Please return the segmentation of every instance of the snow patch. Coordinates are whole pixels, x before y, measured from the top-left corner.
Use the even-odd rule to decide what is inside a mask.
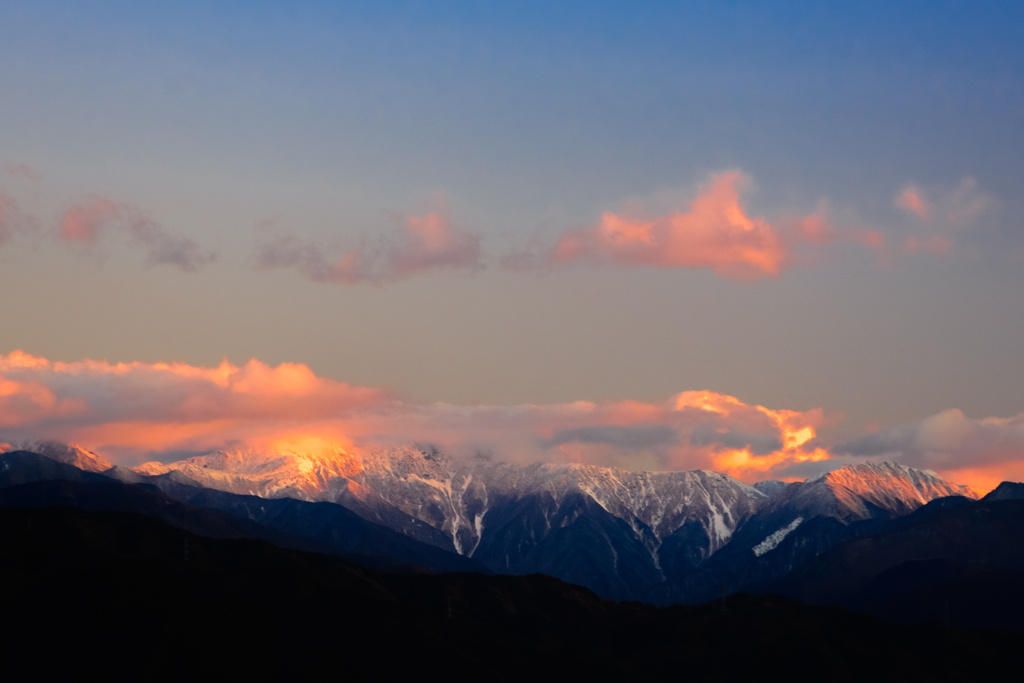
[[[804,521],[803,517],[798,517],[788,525],[776,531],[767,537],[753,549],[754,554],[759,557],[764,554],[777,547],[786,536],[794,530]]]

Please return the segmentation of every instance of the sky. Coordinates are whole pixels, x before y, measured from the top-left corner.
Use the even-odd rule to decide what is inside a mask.
[[[713,3],[621,2],[164,3],[11,1],[0,6],[0,438],[73,440],[124,464],[183,456],[230,444],[279,444],[313,433],[359,449],[372,442],[427,441],[512,461],[574,461],[639,469],[711,468],[743,478],[801,478],[847,462],[886,459],[928,468],[982,489],[1024,473],[1024,7],[1010,2]],[[280,396],[302,396],[306,412],[296,414]],[[253,376],[283,379],[252,389]]]

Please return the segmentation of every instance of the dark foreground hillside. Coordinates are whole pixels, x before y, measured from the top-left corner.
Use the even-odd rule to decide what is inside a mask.
[[[227,676],[237,680],[290,679],[411,675],[423,678],[505,680],[546,675],[646,677],[655,680],[707,680],[779,673],[791,679],[864,680],[979,680],[990,678],[1024,646],[1024,637],[1011,631],[949,629],[938,622],[906,627],[837,608],[807,606],[784,597],[739,595],[708,605],[663,608],[602,600],[589,591],[546,576],[487,576],[472,574],[381,574],[337,558],[279,548],[265,541],[202,538],[142,515],[61,508],[0,509],[0,545],[3,549],[0,604],[7,629],[2,642],[7,666],[28,662],[37,675],[98,673],[106,678],[158,679]]]

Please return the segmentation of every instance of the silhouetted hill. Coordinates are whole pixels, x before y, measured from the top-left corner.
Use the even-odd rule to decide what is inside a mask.
[[[181,678],[290,679],[406,676],[511,680],[526,676],[717,680],[777,672],[792,680],[863,680],[867,678],[930,680],[976,680],[996,675],[1024,644],[1021,636],[1006,631],[963,631],[935,625],[901,626],[837,608],[810,607],[782,597],[741,595],[710,605],[663,607],[605,601],[588,590],[546,576],[420,575],[381,574],[337,558],[282,549],[264,541],[203,538],[139,514],[87,511],[70,508],[0,509],[0,546],[5,549],[0,600],[8,630],[4,643],[9,662],[33,662],[39,675],[101,675],[105,678],[162,679]]]
[[[974,501],[953,497],[937,500],[903,518],[890,521],[882,530],[844,542],[811,560],[779,580],[755,585],[757,592],[781,593],[813,604],[839,604],[877,614],[896,621],[911,622],[929,618],[947,620],[960,625],[994,625],[1024,629],[1024,500],[990,500]]]

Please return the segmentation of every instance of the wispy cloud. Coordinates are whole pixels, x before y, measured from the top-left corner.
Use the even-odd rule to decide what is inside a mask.
[[[976,180],[968,176],[961,179],[954,188],[933,188],[927,191],[916,184],[908,185],[896,195],[893,201],[895,206],[906,211],[916,222],[916,233],[905,238],[901,249],[907,253],[926,252],[937,254],[949,253],[954,247],[953,235],[975,224],[981,217],[995,209],[998,204],[994,196],[981,190]]]
[[[24,213],[10,196],[0,192],[0,247],[13,240],[16,234],[34,231],[37,223],[33,217]]]
[[[115,202],[101,197],[95,197],[64,212],[60,227],[60,236],[66,243],[91,246],[97,243],[105,232],[114,232],[126,238],[128,244],[145,249],[148,265],[168,265],[187,272],[193,272],[217,259],[215,254],[204,250],[192,239],[167,232],[144,212],[129,204]]]
[[[9,164],[4,167],[4,171],[7,176],[17,179],[36,183],[42,180],[42,176],[35,168],[30,165],[22,163],[16,164]]]
[[[894,201],[897,207],[905,209],[913,214],[918,218],[922,220],[928,220],[931,216],[931,206],[923,197],[920,189],[914,186],[909,186],[899,193]]]
[[[363,238],[359,246],[333,259],[325,247],[303,241],[292,235],[280,235],[263,240],[256,246],[255,267],[259,269],[294,268],[310,281],[340,284],[379,283],[404,279],[423,272],[445,269],[460,270],[475,270],[481,268],[480,236],[457,229],[444,212],[429,212],[422,215],[405,216],[401,225],[392,235],[375,239]]]

